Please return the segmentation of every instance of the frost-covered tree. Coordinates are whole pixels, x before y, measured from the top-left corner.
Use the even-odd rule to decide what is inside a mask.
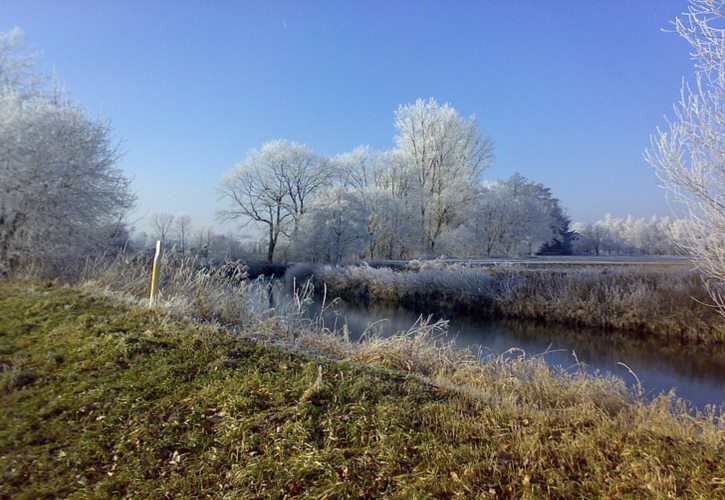
[[[135,201],[129,187],[130,183],[117,166],[118,153],[110,138],[110,130],[104,122],[91,119],[82,108],[39,85],[43,78],[33,64],[33,58],[16,53],[23,36],[16,29],[8,35],[0,35],[0,273],[6,275],[22,265],[34,262],[45,264],[62,262],[94,252],[110,250],[128,235],[122,220]]]
[[[174,222],[174,227],[176,234],[176,236],[180,244],[182,253],[186,251],[187,247],[188,240],[191,233],[191,217],[187,214],[182,214],[175,215]]]
[[[44,85],[48,81],[47,77],[39,72],[37,68],[37,55],[32,53],[28,54],[24,33],[16,27],[7,33],[0,32],[0,91],[10,91],[23,98],[38,97],[46,93],[47,89]]]
[[[389,191],[379,189],[370,194],[372,202],[369,214],[371,231],[374,240],[369,243],[375,246],[371,258],[396,259],[410,258],[419,240],[418,227],[413,223],[409,208],[405,203],[405,200],[395,196]]]
[[[286,188],[288,209],[292,213],[295,225],[306,210],[306,206],[318,190],[331,185],[333,181],[333,172],[328,159],[317,155],[306,145],[282,140],[277,140],[264,145],[261,152],[266,156],[266,163],[272,170],[275,176],[282,180]]]
[[[394,160],[395,153],[386,152],[380,153],[372,151],[367,147],[361,146],[348,153],[337,156],[333,161],[342,186],[358,199],[367,214],[367,258],[399,258],[417,244],[410,222],[410,214],[405,202],[405,190],[400,189],[405,182],[399,163]]]
[[[682,88],[680,101],[675,108],[675,119],[669,123],[668,130],[658,130],[646,155],[646,159],[655,169],[662,182],[687,209],[691,222],[689,235],[680,242],[694,257],[703,276],[704,282],[719,311],[725,316],[725,4],[720,0],[690,0],[688,11],[674,22],[675,31],[689,43],[692,49],[691,55],[695,62],[695,83]]]
[[[510,215],[512,210],[510,198],[501,187],[499,182],[483,189],[477,200],[472,213],[468,220],[467,226],[474,236],[473,242],[480,248],[480,253],[489,256],[495,253],[502,253],[505,242],[507,238],[507,233],[512,223]],[[472,255],[477,254],[476,250],[472,250]]]
[[[617,218],[608,213],[604,219],[590,224],[578,223],[573,226],[578,238],[574,246],[576,253],[594,253],[598,255],[602,253],[626,255],[671,255],[684,253],[677,242],[689,233],[689,222],[684,219],[671,220],[667,217],[661,218],[654,216],[648,220],[642,218],[636,219],[630,215],[625,218]]]
[[[267,260],[273,261],[276,248],[281,237],[293,237],[300,219],[305,212],[308,203],[316,191],[332,182],[329,161],[316,155],[306,145],[282,140],[265,143],[259,151],[253,151],[229,173],[225,175],[218,189],[220,199],[226,202],[228,208],[217,211],[217,217],[221,222],[240,221],[243,226],[252,223],[263,226],[267,234]]]
[[[172,230],[175,219],[174,215],[165,213],[156,213],[151,215],[149,220],[151,228],[156,236],[162,243],[166,242]]]
[[[577,253],[585,253],[594,252],[598,257],[609,238],[609,232],[602,222],[597,222],[592,224],[576,223],[573,227],[574,231],[579,235],[575,247]]]
[[[287,191],[282,180],[274,176],[273,172],[265,167],[257,153],[253,153],[246,160],[225,176],[219,189],[221,198],[226,199],[230,208],[218,211],[218,218],[221,222],[232,221],[241,221],[243,227],[252,222],[266,226],[266,231],[268,235],[267,260],[271,262],[274,258],[274,253],[280,236],[290,229],[293,219],[293,215],[285,201]]]
[[[352,192],[363,193],[376,189],[382,188],[383,182],[383,178],[388,167],[385,153],[377,153],[366,146],[359,146],[349,152],[337,156],[332,160],[331,167],[339,179],[341,185]]]
[[[680,241],[684,241],[690,236],[692,230],[690,229],[691,221],[684,219],[675,219],[670,225],[667,230],[667,234],[670,240],[669,248],[670,246],[672,254],[687,254],[687,248],[680,245]]]
[[[532,256],[543,244],[552,240],[556,235],[555,228],[561,211],[558,206],[558,201],[551,196],[550,189],[537,182],[531,181],[516,172],[510,179],[499,185],[504,197],[508,199],[508,220],[507,237],[502,243],[507,255],[524,253]]]
[[[382,174],[385,168],[381,161],[381,155],[375,153],[368,146],[359,146],[352,151],[338,155],[332,160],[331,165],[339,180],[339,184],[350,192],[364,208],[367,215],[366,219],[368,248],[368,257],[374,258],[377,243],[377,239],[375,223],[375,214],[381,208],[377,202],[380,192],[380,183]]]
[[[400,106],[396,112],[396,156],[398,172],[394,181],[398,183],[398,192],[405,196],[420,228],[421,246],[426,253],[435,253],[436,243],[443,232],[462,223],[464,216],[476,196],[481,174],[490,164],[492,153],[492,142],[480,134],[474,116],[466,120],[449,104],[439,105],[433,98],[426,101],[419,99],[413,104]]]
[[[121,229],[123,217],[135,200],[129,190],[129,181],[116,166],[117,154],[109,139],[109,131],[106,125],[89,119],[81,108],[68,104],[53,104],[40,99],[23,99],[12,92],[4,92],[0,97],[0,264],[6,271],[25,261],[52,256],[58,257],[71,256],[102,248],[108,238]]]
[[[195,231],[193,239],[194,250],[202,257],[208,257],[209,251],[217,236],[212,228],[208,227],[203,227]]]
[[[531,181],[518,174],[514,174],[508,181],[492,183],[481,189],[464,226],[469,232],[468,243],[477,246],[468,250],[469,255],[495,255],[534,254],[544,245],[560,235],[564,215],[557,199],[553,198],[550,189],[539,183]],[[462,238],[460,231],[458,238]]]
[[[298,253],[313,261],[320,260],[329,263],[337,264],[358,256],[364,252],[369,236],[367,224],[368,216],[367,206],[357,196],[341,187],[334,187],[326,190],[316,197],[310,208],[302,217],[297,241]]]

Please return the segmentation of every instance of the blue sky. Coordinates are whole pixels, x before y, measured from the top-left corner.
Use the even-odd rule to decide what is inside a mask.
[[[476,115],[482,132],[495,140],[495,165],[484,174],[487,180],[506,178],[517,171],[550,187],[575,221],[594,221],[608,212],[618,216],[670,215],[671,209],[642,155],[657,125],[662,125],[678,96],[682,80],[693,73],[686,43],[673,34],[661,31],[686,7],[685,1],[452,1],[258,2],[70,1],[0,0],[0,32],[17,26],[25,31],[29,44],[42,52],[42,63],[92,115],[108,119],[125,152],[121,165],[133,179],[140,203],[136,218],[155,212],[190,213],[195,226],[214,225],[215,187],[223,174],[268,139],[283,138],[306,143],[320,154],[334,155],[364,144],[382,150],[392,147],[396,106],[429,97],[452,104],[463,116]]]

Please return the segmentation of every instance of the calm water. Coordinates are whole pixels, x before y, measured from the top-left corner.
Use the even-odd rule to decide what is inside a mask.
[[[649,398],[674,388],[677,394],[702,409],[707,404],[725,405],[725,350],[690,346],[666,345],[654,339],[648,340],[593,330],[544,325],[525,320],[494,320],[472,316],[457,316],[449,319],[449,335],[457,344],[486,354],[490,352],[501,353],[513,348],[523,349],[530,356],[548,351],[544,358],[548,363],[567,369],[576,369],[576,359],[585,364],[590,372],[606,372],[619,376],[630,386],[637,382],[627,369],[617,363],[624,363],[636,374]],[[328,326],[347,324],[352,338],[357,339],[371,326],[385,335],[408,329],[418,320],[419,314],[402,308],[379,305],[363,305],[340,301],[332,308],[327,308],[323,317]],[[275,284],[268,305],[278,305],[289,301],[282,290],[281,284]],[[312,316],[320,313],[320,303],[311,303],[307,313]],[[433,315],[433,322],[442,317]]]

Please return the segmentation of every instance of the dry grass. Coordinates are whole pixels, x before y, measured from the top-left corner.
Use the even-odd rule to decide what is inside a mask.
[[[163,255],[161,262],[160,284],[157,305],[164,310],[179,315],[191,317],[197,320],[218,322],[222,324],[235,325],[245,324],[252,321],[253,313],[250,309],[249,299],[251,282],[246,279],[246,269],[241,266],[223,266],[210,269],[200,268],[193,257],[168,252]],[[112,258],[101,258],[87,261],[78,278],[74,281],[89,290],[102,290],[121,294],[141,302],[148,299],[150,276],[150,264],[141,260],[135,260],[122,256]]]

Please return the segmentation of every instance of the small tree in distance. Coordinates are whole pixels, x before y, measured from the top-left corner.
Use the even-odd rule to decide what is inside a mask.
[[[675,31],[692,46],[691,55],[695,62],[696,76],[694,86],[684,85],[681,92],[681,99],[675,107],[675,120],[669,123],[669,130],[658,130],[645,154],[646,160],[656,171],[663,184],[687,209],[691,222],[687,236],[679,241],[680,245],[693,256],[702,274],[704,283],[719,312],[725,316],[725,4],[720,0],[690,0],[688,11],[674,21]]]
[[[174,215],[163,213],[155,213],[150,218],[150,224],[155,234],[162,243],[165,243],[174,222]]]
[[[191,232],[191,217],[188,215],[183,213],[176,216],[175,219],[174,224],[179,242],[181,246],[181,252],[183,253],[186,251],[188,239]]]

